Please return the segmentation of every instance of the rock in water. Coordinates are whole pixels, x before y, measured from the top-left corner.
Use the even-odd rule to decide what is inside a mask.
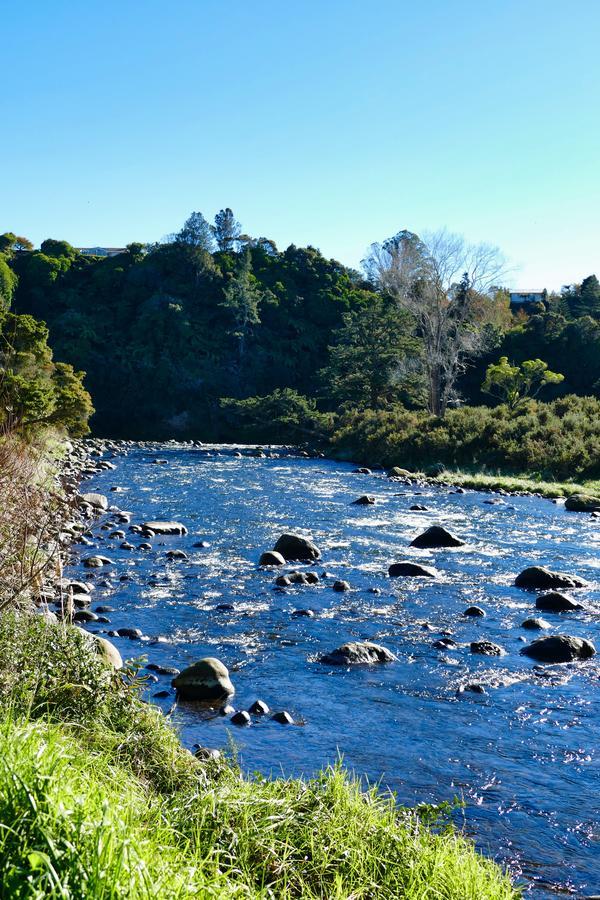
[[[600,498],[594,496],[577,493],[568,497],[565,502],[565,509],[570,511],[593,512],[600,511]]]
[[[554,591],[540,595],[536,600],[536,608],[543,610],[557,612],[571,611],[584,608],[581,604],[576,603],[573,599],[564,594]]]
[[[479,641],[477,642],[471,642],[470,647],[471,653],[489,656],[503,656],[506,652],[501,646],[489,641]]]
[[[531,566],[522,571],[515,580],[515,585],[522,588],[534,590],[551,590],[557,588],[573,588],[584,587],[588,584],[585,580],[575,576],[551,571],[548,568],[539,566]]]
[[[107,557],[98,555],[87,558],[83,560],[83,565],[88,568],[97,568],[113,564],[113,561]]]
[[[407,470],[398,466],[394,466],[388,470],[388,477],[393,478],[411,478],[411,473]]]
[[[282,555],[286,561],[311,561],[320,559],[322,553],[311,540],[303,536],[291,533],[283,533],[274,546],[274,551]]]
[[[542,630],[550,628],[550,623],[545,620],[541,618],[528,618],[521,623],[521,627],[530,630]]]
[[[88,494],[81,495],[80,502],[87,504],[98,510],[105,511],[108,509],[109,503],[106,496],[96,493],[86,493]]]
[[[345,592],[351,590],[351,587],[348,581],[342,580],[336,580],[332,586],[334,591],[339,592]]]
[[[388,573],[390,577],[421,577],[436,578],[438,574],[434,568],[428,567],[408,561],[393,563],[389,568]]]
[[[286,561],[281,553],[274,551],[266,551],[261,556],[259,560],[259,566],[277,566],[284,565]]]
[[[386,648],[380,645],[367,641],[361,642],[348,642],[320,658],[320,662],[329,665],[339,665],[343,666],[356,665],[369,665],[394,661],[398,658]]]
[[[439,548],[463,546],[466,543],[442,526],[434,525],[418,536],[411,542],[411,546],[424,549],[431,548]]]
[[[484,617],[486,614],[484,610],[477,606],[471,606],[463,611],[463,616],[474,617]]]
[[[188,529],[181,523],[174,521],[159,520],[144,523],[142,526],[142,531],[150,531],[155,534],[168,535],[184,535],[188,533]]]
[[[556,635],[540,638],[521,650],[522,654],[541,662],[558,663],[590,658],[596,654],[595,645],[588,640],[567,635]]]
[[[376,501],[374,496],[369,495],[362,495],[362,496],[353,501],[353,505],[359,505],[363,506],[370,505],[374,505]]]
[[[198,661],[179,673],[171,682],[180,697],[185,700],[209,702],[215,705],[221,705],[229,699],[236,691],[229,677],[228,669],[219,659],[207,657]]]

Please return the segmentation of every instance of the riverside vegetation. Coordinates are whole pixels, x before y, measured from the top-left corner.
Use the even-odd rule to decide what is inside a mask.
[[[323,257],[315,248],[278,250],[270,240],[243,235],[230,210],[223,210],[212,227],[197,213],[168,241],[149,247],[134,243],[114,259],[84,256],[65,241],[46,240],[38,252],[23,238],[6,233],[0,242],[3,437],[0,443],[0,692],[2,699],[0,794],[1,895],[13,897],[384,897],[505,898],[516,896],[509,879],[446,822],[443,809],[406,810],[335,768],[309,781],[245,779],[232,761],[199,759],[184,749],[163,714],[138,698],[142,680],[135,662],[116,672],[82,630],[34,610],[58,586],[56,565],[77,528],[77,478],[57,479],[53,459],[65,451],[64,435],[85,436],[93,408],[83,369],[97,409],[95,429],[113,436],[258,437],[262,440],[307,440],[335,452],[415,467],[468,466],[586,479],[598,475],[598,359],[600,288],[588,278],[525,317],[510,314],[506,292],[494,283],[502,271],[491,248],[470,248],[450,236],[438,235],[425,243],[406,231],[371,250],[363,276]],[[484,406],[480,388],[489,365],[503,355],[518,363],[540,355],[565,378],[547,384],[549,404],[525,398],[519,408]],[[431,316],[444,339],[444,354],[433,354]],[[453,409],[460,393],[473,405]]]
[[[106,466],[65,443],[68,467],[57,485],[54,462],[39,434],[37,445],[26,448],[15,434],[2,440],[2,475],[12,459],[11,478],[2,480],[2,534],[23,527],[21,538],[1,563],[0,696],[2,703],[0,785],[0,880],[2,897],[336,897],[385,897],[510,898],[516,892],[497,866],[476,853],[471,843],[448,824],[444,808],[405,809],[336,768],[308,780],[244,778],[232,760],[198,758],[184,748],[162,712],[138,697],[144,681],[136,660],[117,670],[94,638],[70,623],[69,613],[59,622],[47,610],[48,597],[63,596],[56,565],[70,537],[83,529],[90,507],[74,495],[73,467],[89,472]],[[24,493],[6,490],[20,472]],[[23,514],[14,522],[9,518],[19,505]],[[37,459],[33,472],[22,461]]]
[[[12,898],[325,897],[500,898],[517,896],[507,876],[449,824],[444,807],[404,808],[336,767],[308,780],[244,778],[232,760],[198,758],[184,748],[163,713],[138,697],[144,682],[136,661],[116,670],[100,644],[73,624],[69,594],[62,600],[62,622],[48,611],[47,599],[65,594],[59,567],[71,540],[85,529],[89,507],[77,495],[80,476],[103,468],[65,438],[85,434],[92,405],[79,371],[53,360],[45,326],[28,314],[9,311],[8,302],[17,282],[12,269],[18,249],[12,241],[0,260],[4,307],[1,320],[3,347],[1,388],[5,429],[0,441],[0,691],[3,710],[0,731],[0,895]],[[56,255],[48,272],[47,287],[67,268]]]

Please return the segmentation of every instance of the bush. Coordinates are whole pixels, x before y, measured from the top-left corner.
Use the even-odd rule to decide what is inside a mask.
[[[463,467],[502,472],[507,474],[528,473],[551,479],[597,478],[600,474],[600,400],[590,397],[568,396],[549,403],[530,401],[514,412],[506,407],[465,407],[449,410],[443,420],[422,411],[410,411],[400,407],[382,411],[350,412],[338,420],[332,439],[334,449],[345,454],[352,452],[355,458],[388,466],[397,465],[420,470],[440,461],[450,468]]]

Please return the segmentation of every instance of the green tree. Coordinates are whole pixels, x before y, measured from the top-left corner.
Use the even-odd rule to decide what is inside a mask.
[[[176,243],[210,252],[214,249],[214,245],[213,228],[200,212],[192,212],[175,238]]]
[[[233,327],[230,332],[237,342],[237,371],[240,372],[243,366],[246,349],[246,342],[252,327],[260,323],[259,307],[261,302],[267,294],[260,289],[255,278],[252,273],[251,255],[249,249],[246,249],[238,273],[231,279],[224,292],[224,299],[221,305],[228,311],[233,320]]]
[[[238,239],[241,233],[241,225],[235,218],[231,208],[226,208],[219,211],[216,215],[213,230],[214,235],[219,251],[225,252],[229,252],[236,249]]]
[[[520,365],[510,366],[507,357],[503,356],[499,359],[498,363],[488,366],[485,380],[482,386],[482,390],[504,403],[511,409],[515,409],[528,399],[536,396],[544,386],[561,383],[564,379],[564,375],[549,370],[548,364],[540,359],[526,360]]]
[[[422,398],[422,379],[420,375],[420,343],[414,336],[414,322],[410,314],[397,308],[389,300],[376,296],[369,305],[344,314],[342,327],[333,332],[334,342],[329,348],[330,362],[321,374],[325,396],[336,403],[376,409],[397,401],[412,402]]]

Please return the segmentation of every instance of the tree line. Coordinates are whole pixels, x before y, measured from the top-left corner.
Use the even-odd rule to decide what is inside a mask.
[[[192,213],[178,232],[155,244],[130,243],[124,252],[111,258],[82,255],[65,240],[48,239],[35,251],[27,239],[8,233],[0,237],[0,294],[4,299],[6,335],[23,316],[36,323],[38,348],[48,340],[71,392],[82,385],[82,370],[97,411],[91,425],[98,434],[136,438],[192,437],[234,440],[251,415],[261,420],[265,439],[310,432],[317,417],[357,410],[422,409],[439,419],[460,405],[519,404],[542,389],[547,400],[571,393],[600,397],[600,285],[593,275],[526,312],[513,313],[503,284],[507,267],[497,247],[471,244],[445,230],[420,236],[405,230],[370,248],[359,272],[326,258],[314,247],[278,249],[271,239],[246,235],[230,208],[220,210],[212,224],[199,212]],[[6,396],[25,396],[10,379],[26,377],[26,364],[15,357],[2,361]],[[24,415],[31,418],[55,415],[40,395],[38,406]],[[92,411],[79,393],[81,422]]]

